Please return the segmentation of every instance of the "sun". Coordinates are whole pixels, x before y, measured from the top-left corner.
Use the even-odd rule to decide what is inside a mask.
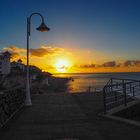
[[[67,71],[69,64],[67,60],[63,59],[59,59],[56,63],[55,66],[57,71],[63,73]]]

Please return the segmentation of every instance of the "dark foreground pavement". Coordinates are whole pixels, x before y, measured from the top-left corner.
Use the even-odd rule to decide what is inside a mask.
[[[6,126],[0,129],[0,140],[140,140],[140,128],[116,121],[105,118],[98,115],[99,113],[103,111],[102,98],[101,94],[97,93],[97,94],[52,94],[37,95],[33,97],[33,106],[29,107],[24,107],[8,122]]]

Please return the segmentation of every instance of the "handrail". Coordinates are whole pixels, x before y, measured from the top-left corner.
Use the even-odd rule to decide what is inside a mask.
[[[129,79],[125,78],[121,79],[123,78],[110,78],[112,79],[116,80],[114,79],[118,80],[131,81],[138,81],[140,80],[133,79]]]
[[[103,87],[110,87],[111,85],[111,87],[115,86],[119,86],[123,84],[122,83],[118,83],[118,84],[106,85]],[[135,82],[127,82],[124,84],[130,84]]]
[[[110,109],[119,105],[125,104],[123,105],[126,106],[128,105],[126,104],[134,99],[131,97],[134,97],[138,95],[140,95],[140,80],[130,79],[113,78],[111,78],[104,87],[103,89],[103,93],[104,109],[104,113],[106,114],[109,109],[110,111]],[[123,98],[123,102],[121,104],[120,100],[121,102]],[[108,97],[112,97],[113,98],[108,98]]]

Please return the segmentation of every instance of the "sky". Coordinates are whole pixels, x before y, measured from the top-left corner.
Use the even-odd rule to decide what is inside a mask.
[[[34,30],[40,25],[41,21],[40,17],[36,15],[32,17],[31,21],[30,52],[30,64],[40,67],[42,70],[52,72],[85,72],[126,72],[140,71],[140,8],[140,4],[139,0],[58,0],[25,0],[21,1],[17,0],[1,0],[0,9],[0,15],[1,19],[0,26],[0,50],[2,51],[9,50],[12,54],[12,61],[22,58],[24,64],[26,61],[26,27],[27,17],[34,12],[38,12],[42,14],[48,27],[50,27],[51,31],[42,33]]]

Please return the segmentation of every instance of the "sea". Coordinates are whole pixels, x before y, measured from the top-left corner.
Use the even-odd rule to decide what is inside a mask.
[[[109,80],[111,78],[116,78],[129,79],[133,79],[140,80],[140,72],[130,72],[132,73],[128,72],[130,73],[94,73],[82,74],[77,73],[69,74],[70,73],[61,74],[63,73],[59,74],[54,74],[54,76],[67,78],[71,78],[71,80],[67,83],[68,89],[67,93],[68,92],[74,92],[72,93],[77,92],[85,92],[89,90],[90,87],[90,91],[93,92],[97,91],[101,91],[106,84]]]

